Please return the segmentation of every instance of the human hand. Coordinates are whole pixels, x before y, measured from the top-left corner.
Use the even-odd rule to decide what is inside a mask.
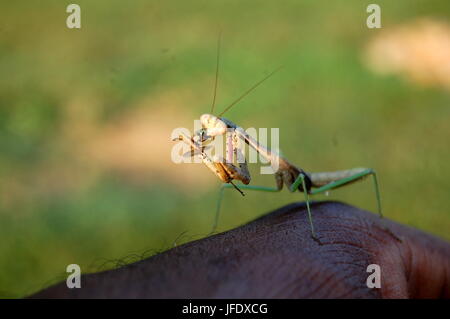
[[[68,289],[64,282],[31,296],[35,298],[450,298],[450,244],[442,240],[414,229],[383,219],[371,213],[338,202],[319,202],[312,205],[314,223],[320,244],[310,237],[308,217],[303,203],[296,203],[283,207],[241,227],[180,246],[142,261],[109,271],[81,276],[82,289]],[[367,267],[372,263],[381,267],[381,288],[367,288],[366,281],[368,276]]]

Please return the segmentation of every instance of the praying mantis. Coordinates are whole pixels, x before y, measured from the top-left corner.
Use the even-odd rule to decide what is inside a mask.
[[[226,108],[217,116],[210,114],[204,114],[200,116],[201,128],[190,137],[182,133],[172,140],[181,140],[191,148],[190,156],[198,155],[206,166],[223,182],[220,191],[212,233],[216,230],[224,190],[232,187],[244,195],[243,189],[268,192],[280,192],[285,184],[290,192],[303,192],[306,205],[312,239],[319,241],[314,228],[309,196],[326,192],[361,180],[372,175],[374,185],[379,217],[383,217],[382,212],[380,195],[376,171],[370,168],[357,168],[328,172],[310,173],[292,164],[288,160],[261,143],[245,132],[245,130],[222,116],[228,110],[254,89],[280,69],[276,69],[254,85]],[[274,172],[276,187],[257,186],[249,185],[251,178],[243,151],[243,143],[249,145],[271,164],[277,163],[277,167]],[[227,158],[212,158],[206,153],[204,145],[218,136],[227,134],[227,132],[232,133],[227,135],[226,150]],[[220,42],[219,36],[217,55],[216,75],[211,113],[213,113],[216,97],[218,79]],[[232,182],[236,179],[242,183],[237,185]],[[233,164],[233,156],[237,161],[238,165]]]

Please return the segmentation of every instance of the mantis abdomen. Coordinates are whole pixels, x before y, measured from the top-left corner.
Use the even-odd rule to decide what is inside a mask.
[[[352,169],[335,171],[331,172],[324,172],[308,173],[309,176],[312,182],[313,187],[320,187],[335,181],[341,180],[367,171],[369,168],[354,168]]]

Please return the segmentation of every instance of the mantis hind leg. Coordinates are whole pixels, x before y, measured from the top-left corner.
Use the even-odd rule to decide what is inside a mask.
[[[336,180],[314,190],[309,193],[316,194],[328,191],[329,190],[334,189],[339,187],[362,179],[372,174],[377,203],[378,213],[381,219],[383,218],[381,202],[381,198],[379,188],[376,171],[372,169],[364,169],[358,173],[351,175],[347,177]],[[395,234],[386,226],[382,228],[388,233],[395,239],[400,242],[403,240]]]
[[[308,191],[304,191],[306,206],[311,229],[312,238],[318,241],[318,239],[315,233],[309,200],[309,194],[313,195],[321,193],[362,179],[368,175],[372,175],[373,179],[379,215],[383,218],[381,207],[381,202],[380,195],[376,173],[373,169],[366,169],[362,171],[351,175],[331,182],[317,189]],[[290,187],[290,191],[294,192],[302,185],[303,190],[308,190],[305,181],[305,175],[301,173]]]
[[[377,178],[375,170],[371,169],[365,169],[360,172],[331,182],[327,184],[316,189],[310,191],[311,195],[322,193],[351,183],[362,179],[372,174],[377,203],[378,213],[381,219],[383,216],[382,212],[381,199]]]

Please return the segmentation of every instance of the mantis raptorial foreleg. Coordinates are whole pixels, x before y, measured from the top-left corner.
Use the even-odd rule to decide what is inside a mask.
[[[227,143],[227,153],[233,154],[238,165],[238,167],[231,163],[233,162],[233,157],[227,159],[228,163],[224,163],[229,167],[231,167],[235,170],[235,174],[232,176],[234,179],[238,179],[244,182],[244,184],[249,184],[251,178],[246,159],[243,153],[243,147],[241,141],[233,129],[231,136],[231,143]]]
[[[232,158],[230,161],[226,161],[221,157],[215,157],[212,160],[205,151],[202,145],[205,141],[198,142],[182,133],[173,140],[180,140],[189,145],[191,150],[188,154],[192,155],[199,155],[205,165],[217,176],[226,183],[229,183],[243,195],[245,194],[231,181],[236,180],[240,180],[244,185],[249,184],[250,180],[250,175],[244,155],[243,156],[241,145],[238,138],[233,131],[232,138],[229,144],[227,141],[227,153],[235,154],[239,165],[235,166],[232,162]]]

